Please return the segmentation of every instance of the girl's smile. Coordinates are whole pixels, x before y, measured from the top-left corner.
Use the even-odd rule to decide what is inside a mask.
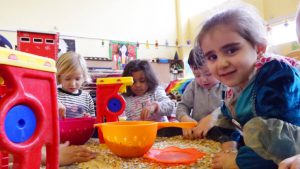
[[[220,71],[219,76],[224,79],[228,78],[229,79],[233,76],[234,76],[237,71],[235,70],[231,70],[233,71],[221,72]]]

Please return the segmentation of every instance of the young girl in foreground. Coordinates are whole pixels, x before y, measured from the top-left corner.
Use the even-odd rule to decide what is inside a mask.
[[[171,115],[174,110],[175,106],[174,102],[167,97],[165,92],[163,88],[158,85],[158,81],[151,66],[149,62],[145,60],[133,60],[128,63],[125,67],[122,76],[132,76],[134,81],[133,86],[127,87],[127,92],[123,95],[126,101],[126,105],[125,114],[128,120],[141,120],[164,121],[168,120],[164,117]]]
[[[88,81],[89,77],[87,69],[86,63],[83,57],[78,54],[74,52],[67,52],[59,57],[56,64],[57,70],[57,80],[58,84],[61,84],[61,88],[58,88],[58,96],[59,106],[65,106],[66,114],[61,116],[66,116],[67,118],[72,117],[72,118],[77,117],[91,116],[95,116],[94,104],[90,94],[80,89],[83,83]]]
[[[261,18],[253,11],[249,7],[232,8],[217,14],[205,22],[202,29],[198,35],[197,42],[203,53],[210,71],[215,77],[230,88],[226,91],[225,103],[221,108],[224,123],[218,124],[222,126],[226,125],[242,132],[245,145],[240,147],[237,151],[236,142],[239,137],[232,137],[232,141],[223,143],[223,152],[218,153],[214,158],[213,163],[213,168],[236,168],[263,169],[261,168],[275,169],[281,160],[299,153],[300,149],[300,78],[299,73],[295,66],[298,66],[295,60],[277,56],[270,55],[265,52],[267,44],[264,24]]]

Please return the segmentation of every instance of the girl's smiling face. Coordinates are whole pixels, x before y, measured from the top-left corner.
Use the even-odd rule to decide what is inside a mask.
[[[257,60],[258,56],[257,46],[253,46],[239,34],[230,27],[225,25],[218,25],[206,33],[200,43],[209,69],[212,74],[222,83],[230,87],[238,87],[243,88],[248,84],[250,74],[253,72],[255,64]]]

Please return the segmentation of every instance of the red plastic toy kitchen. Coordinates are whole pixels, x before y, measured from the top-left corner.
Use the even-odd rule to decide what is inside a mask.
[[[0,169],[8,168],[8,154],[12,155],[13,159],[12,164],[13,169],[36,169],[40,168],[41,160],[41,150],[44,145],[46,148],[46,169],[54,169],[58,168],[59,132],[58,121],[57,104],[56,83],[55,74],[56,70],[55,65],[55,61],[51,59],[0,47],[0,122]]]

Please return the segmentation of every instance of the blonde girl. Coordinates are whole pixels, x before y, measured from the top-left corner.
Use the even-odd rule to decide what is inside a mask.
[[[61,85],[58,89],[58,99],[59,103],[63,105],[66,110],[66,114],[61,116],[66,116],[67,118],[72,117],[72,118],[88,116],[95,116],[94,104],[90,94],[80,89],[83,83],[89,81],[89,77],[85,60],[82,56],[74,52],[67,52],[59,57],[56,64],[57,70],[57,84]]]

